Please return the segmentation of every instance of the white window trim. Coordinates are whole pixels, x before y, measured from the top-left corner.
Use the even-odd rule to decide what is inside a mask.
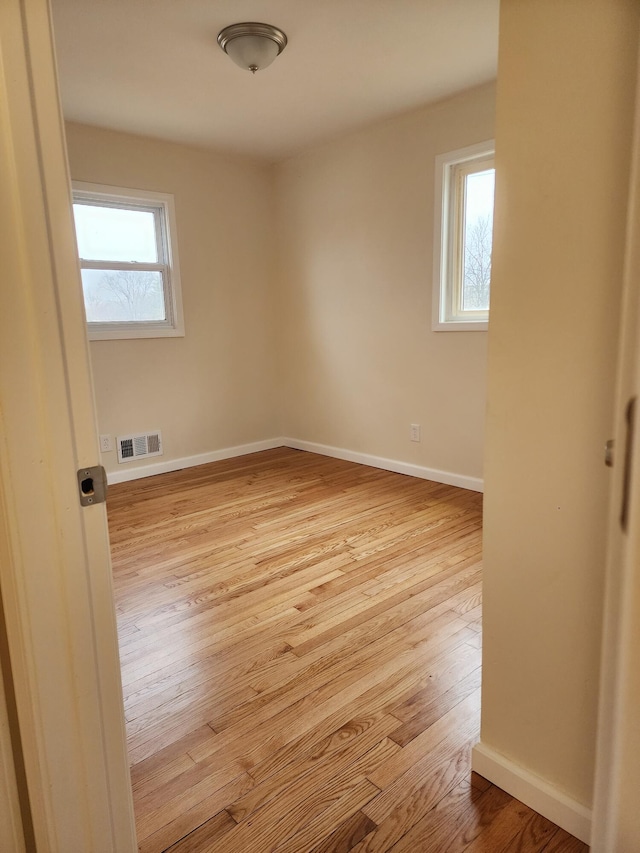
[[[161,206],[164,212],[164,222],[157,222],[157,238],[163,242],[167,263],[145,264],[145,268],[153,267],[165,273],[165,301],[167,320],[160,322],[146,322],[106,323],[86,322],[89,340],[110,340],[185,336],[179,265],[174,197],[170,194],[91,183],[72,181],[73,201],[93,200],[101,196],[110,203],[119,203],[124,206],[149,202],[157,208]],[[136,269],[137,264],[118,262],[109,262],[112,269]],[[81,268],[102,268],[102,264],[79,260]]]
[[[482,142],[436,156],[435,166],[434,205],[433,278],[432,311],[432,331],[488,331],[487,319],[447,320],[449,267],[451,263],[450,256],[450,236],[453,229],[453,206],[450,202],[451,193],[450,176],[453,167],[462,163],[484,157],[493,157],[495,150],[495,139]]]

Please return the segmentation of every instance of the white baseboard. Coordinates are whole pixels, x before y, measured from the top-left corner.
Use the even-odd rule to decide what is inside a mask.
[[[479,492],[483,491],[484,485],[482,479],[440,470],[428,468],[404,462],[357,452],[316,443],[289,438],[282,438],[281,444],[290,448],[302,450],[366,465],[437,482]]]
[[[141,466],[131,466],[127,463],[107,472],[107,478],[110,485],[165,473],[284,446],[370,466],[479,492],[483,492],[483,483],[481,479],[439,470],[316,443],[281,437],[222,449],[202,454],[157,462]]]
[[[483,743],[478,743],[472,751],[472,769],[477,773],[556,824],[585,843],[590,844],[592,815],[590,810],[541,778],[515,763]]]
[[[163,461],[143,466],[129,467],[125,464],[118,469],[107,472],[107,479],[109,485],[143,478],[205,464],[216,461],[232,458],[283,446],[283,439],[275,438],[236,446],[196,455]]]

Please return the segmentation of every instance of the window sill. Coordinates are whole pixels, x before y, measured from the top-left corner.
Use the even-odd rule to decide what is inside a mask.
[[[185,337],[184,327],[170,327],[165,325],[145,324],[133,324],[129,327],[119,325],[112,328],[108,328],[101,324],[93,324],[87,323],[89,341],[100,340],[114,340],[175,337]]]
[[[488,321],[435,321],[432,326],[432,330],[438,332],[449,332],[453,331],[460,332],[484,332],[488,331]]]

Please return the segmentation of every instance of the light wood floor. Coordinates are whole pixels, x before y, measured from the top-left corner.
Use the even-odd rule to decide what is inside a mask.
[[[576,853],[587,847],[470,771],[470,747],[478,739],[480,668],[481,497],[475,493],[302,452],[279,449],[112,487],[108,502],[132,779],[140,851],[182,853],[377,853],[454,853],[458,851]]]

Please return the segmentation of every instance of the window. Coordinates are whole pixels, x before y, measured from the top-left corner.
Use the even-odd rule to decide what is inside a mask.
[[[86,315],[90,339],[106,339],[179,336],[184,335],[178,264],[173,196],[166,194],[73,182],[73,207]]]
[[[494,142],[490,141],[438,156],[436,160],[436,199],[434,241],[434,283],[433,330],[486,330],[488,325],[491,270],[491,257],[495,174],[494,161]]]

